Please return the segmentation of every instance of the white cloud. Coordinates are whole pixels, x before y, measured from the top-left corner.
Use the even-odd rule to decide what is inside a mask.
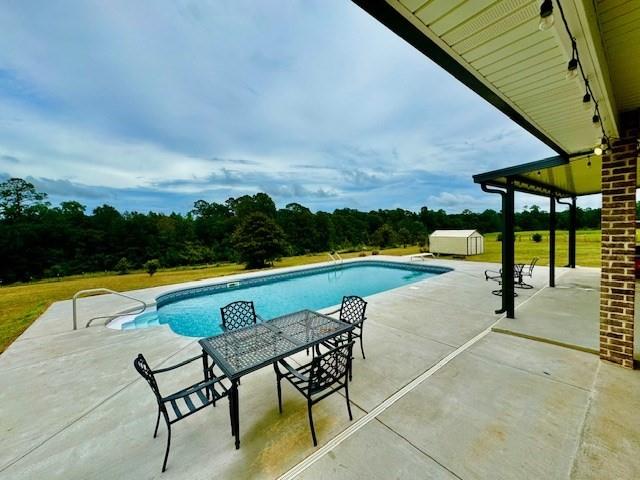
[[[271,2],[221,1],[210,3],[113,0],[109,2],[12,2],[0,9],[0,157],[0,172],[119,189],[164,189],[168,192],[251,192],[262,187],[291,202],[316,192],[316,207],[355,206],[368,209],[392,206],[419,207],[424,197],[451,208],[493,203],[471,181],[472,174],[547,156],[549,150],[351,2],[316,0]],[[454,199],[446,195],[455,183]]]

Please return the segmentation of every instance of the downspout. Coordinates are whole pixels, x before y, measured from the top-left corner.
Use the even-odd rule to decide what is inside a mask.
[[[503,219],[502,226],[502,252],[501,259],[502,257],[503,287],[504,285],[504,272],[508,272],[513,270],[513,266],[509,267],[507,260],[507,255],[505,255],[505,244],[507,223],[505,217],[507,204],[506,197],[506,192],[499,189],[490,188],[484,183],[480,184],[482,190],[487,193],[498,194],[501,196],[502,210]],[[495,310],[495,314],[504,314],[507,310],[506,296],[503,291],[501,309]]]
[[[557,199],[552,191],[550,198],[549,234],[549,287],[555,287],[555,263],[556,231],[556,211],[555,204]]]
[[[577,216],[576,196],[571,196],[571,203],[564,202],[559,199],[556,200],[558,204],[569,206],[569,225],[568,248],[568,262],[567,267],[572,268],[576,268],[576,238]]]

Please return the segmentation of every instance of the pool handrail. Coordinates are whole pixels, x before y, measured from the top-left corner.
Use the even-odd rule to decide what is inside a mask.
[[[338,252],[334,251],[332,252],[328,252],[328,255],[331,259],[334,264],[338,264],[338,263],[342,264],[343,263],[343,259]]]
[[[77,330],[77,299],[80,297],[88,294],[103,293],[111,294],[132,300],[141,304],[142,309],[138,311],[139,307],[135,309],[110,315],[97,316],[89,319],[86,324],[85,328],[89,327],[94,320],[105,318],[113,319],[120,316],[129,315],[135,315],[143,312],[148,308],[148,304],[142,300],[107,288],[96,288],[92,289],[81,290],[75,293],[73,297],[73,330]]]

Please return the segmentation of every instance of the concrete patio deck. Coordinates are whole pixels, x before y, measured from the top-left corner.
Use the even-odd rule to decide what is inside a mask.
[[[598,354],[599,350],[599,292],[600,272],[598,268],[579,267],[575,269],[566,269],[555,288],[547,288],[538,295],[535,301],[522,306],[518,311],[515,319],[502,318],[494,328],[494,331],[525,337]],[[635,326],[635,344],[636,360],[640,360],[640,321]],[[636,309],[640,312],[640,295],[636,295]]]
[[[234,451],[226,408],[206,409],[175,426],[167,473],[160,473],[167,431],[161,425],[158,439],[152,439],[156,400],[131,366],[135,354],[143,352],[155,367],[176,362],[198,352],[197,340],[174,335],[165,327],[120,332],[99,326],[71,332],[70,301],[56,303],[0,357],[0,432],[0,478],[164,478],[360,478],[493,478],[640,478],[640,373],[602,363],[590,353],[490,331],[499,317],[493,314],[500,300],[489,293],[495,285],[484,281],[482,271],[496,265],[438,260],[426,261],[455,268],[452,272],[371,297],[365,334],[366,361],[356,353],[351,391],[354,421],[349,423],[343,397],[334,395],[313,408],[320,446],[312,448],[303,397],[284,386],[284,414],[278,414],[273,370],[267,368],[243,378],[240,394],[242,449]],[[543,307],[547,270],[537,268],[532,283],[537,287],[518,296],[518,313]],[[111,313],[127,304],[105,296],[83,300],[83,312]],[[196,367],[191,374],[172,375],[160,381],[164,392],[198,377]],[[163,287],[133,293],[147,301],[171,287]],[[567,301],[557,307],[571,313],[576,307]]]

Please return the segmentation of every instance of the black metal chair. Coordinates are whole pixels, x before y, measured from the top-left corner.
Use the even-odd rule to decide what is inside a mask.
[[[523,265],[522,274],[523,278],[525,276],[531,278],[533,273],[534,268],[539,260],[539,258],[537,257],[533,257],[529,265]]]
[[[258,320],[263,320],[260,316],[256,314],[254,304],[252,301],[235,301],[221,308],[222,326],[223,330],[228,331],[234,330],[251,325],[256,324]]]
[[[215,406],[216,401],[228,395],[228,390],[221,381],[227,377],[225,375],[213,376],[213,368],[208,365],[207,355],[203,353],[173,366],[152,370],[143,355],[139,354],[134,361],[134,366],[138,372],[147,382],[151,388],[156,398],[158,406],[158,414],[153,437],[156,438],[161,414],[165,420],[168,431],[167,443],[162,470],[165,471],[171,442],[171,425],[210,405]],[[188,364],[199,359],[203,361],[204,380],[167,396],[162,396],[155,378],[155,374],[171,371]],[[231,402],[229,406],[231,412]]]
[[[285,359],[273,364],[276,374],[279,412],[282,413],[282,403],[281,380],[285,377],[307,400],[307,406],[311,432],[314,446],[318,445],[313,421],[312,406],[332,394],[344,389],[346,398],[349,419],[353,420],[350,404],[348,385],[348,375],[351,369],[353,341],[339,346],[313,358],[311,362],[299,368],[294,368]],[[282,366],[285,370],[281,371],[278,365]]]
[[[526,275],[525,270],[525,264],[517,263],[514,266],[514,287],[521,289],[530,289],[534,288],[533,285],[525,283],[522,277]],[[502,285],[502,268],[499,271],[485,270],[484,274],[486,281],[490,280],[495,281],[500,285]],[[491,292],[491,293],[498,296],[502,296],[502,288],[498,289]],[[517,293],[514,291],[514,297],[517,297]],[[533,268],[531,266],[530,271],[532,272]],[[535,261],[531,263],[535,265]]]
[[[339,319],[354,326],[353,330],[328,340],[323,343],[333,349],[340,344],[348,342],[352,340],[359,339],[360,346],[363,359],[366,359],[363,344],[363,325],[366,318],[365,314],[366,312],[367,302],[358,296],[344,296],[340,309],[328,313],[329,316],[339,312]]]

